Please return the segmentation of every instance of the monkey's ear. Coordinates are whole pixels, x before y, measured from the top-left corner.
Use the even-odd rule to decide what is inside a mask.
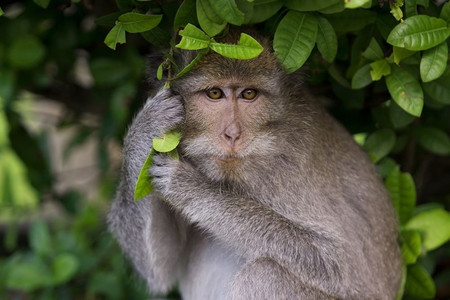
[[[161,53],[152,53],[147,57],[147,61],[146,76],[148,88],[150,94],[154,94],[161,89],[161,88],[167,80],[167,75],[163,71],[163,75],[160,81],[157,77],[157,72],[158,68],[164,60],[163,54]]]

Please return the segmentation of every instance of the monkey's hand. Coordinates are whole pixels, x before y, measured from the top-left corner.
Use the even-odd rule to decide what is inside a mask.
[[[156,137],[160,137],[166,132],[173,128],[178,124],[182,122],[184,118],[184,109],[181,100],[181,96],[173,94],[172,90],[161,90],[154,98],[149,98],[143,108],[134,119],[126,137],[124,141],[124,147],[123,151],[124,155],[122,179],[129,184],[123,186],[126,188],[127,200],[133,201],[134,188],[136,184],[140,170],[152,148],[152,139]]]
[[[158,92],[153,98],[149,98],[142,109],[134,120],[127,136],[127,138],[131,138],[138,134],[146,134],[152,138],[159,137],[183,121],[184,117],[184,110],[181,96],[172,94],[174,93],[170,90],[166,89]],[[124,143],[129,144],[135,141],[126,141]]]
[[[172,158],[165,154],[159,154],[154,156],[153,160],[153,164],[149,171],[153,177],[153,184],[157,192],[163,196],[172,206],[181,208],[182,204],[180,200],[182,200],[182,194],[185,193],[190,180],[192,180],[191,184],[194,184],[198,171],[193,168],[190,164]]]

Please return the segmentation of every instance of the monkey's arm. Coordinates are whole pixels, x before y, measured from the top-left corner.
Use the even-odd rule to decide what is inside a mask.
[[[150,170],[154,177],[154,184],[167,202],[187,217],[190,222],[195,223],[235,249],[239,253],[251,261],[264,256],[274,260],[297,276],[302,282],[307,283],[318,289],[332,294],[339,295],[343,287],[344,254],[337,238],[328,233],[314,229],[300,226],[260,203],[251,199],[242,198],[220,190],[205,180],[203,176],[189,164],[185,162],[176,161],[164,156],[157,156],[154,161],[154,165]]]
[[[152,138],[159,136],[183,120],[183,109],[179,98],[172,96],[169,91],[162,91],[153,98],[148,100],[144,107],[134,120],[125,139],[123,151],[124,155],[121,179],[117,194],[108,217],[109,228],[117,238],[122,248],[131,259],[139,273],[146,279],[151,290],[155,292],[167,292],[172,286],[175,279],[177,262],[185,239],[183,226],[166,204],[154,195],[148,196],[138,202],[134,201],[134,190],[140,170],[152,146]]]

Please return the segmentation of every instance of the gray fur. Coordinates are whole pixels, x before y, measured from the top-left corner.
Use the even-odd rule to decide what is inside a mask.
[[[122,179],[109,216],[109,226],[152,292],[167,292],[177,281],[184,299],[395,299],[401,273],[401,258],[397,243],[397,223],[387,194],[370,161],[345,130],[325,112],[315,106],[314,101],[300,85],[297,75],[286,75],[266,49],[261,58],[244,62],[227,59],[211,54],[187,77],[173,84],[173,91],[162,91],[148,101],[133,122],[125,140]],[[220,85],[249,87],[266,89],[264,109],[258,113],[242,111],[238,117],[248,138],[244,152],[236,154],[239,164],[229,168],[219,168],[210,157],[223,155],[215,142],[218,137],[211,129],[215,118],[201,117],[193,100],[200,90]],[[139,171],[151,147],[151,139],[178,125],[182,127],[181,160],[177,161],[162,154],[156,155],[150,171],[154,177],[155,193],[137,202],[133,202],[133,192]]]

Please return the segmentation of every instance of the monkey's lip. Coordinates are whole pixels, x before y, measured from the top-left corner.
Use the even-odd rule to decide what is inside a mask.
[[[234,162],[238,162],[242,160],[243,160],[243,158],[236,155],[228,154],[226,155],[214,156],[214,159],[218,161],[219,162],[227,162],[225,163]]]

